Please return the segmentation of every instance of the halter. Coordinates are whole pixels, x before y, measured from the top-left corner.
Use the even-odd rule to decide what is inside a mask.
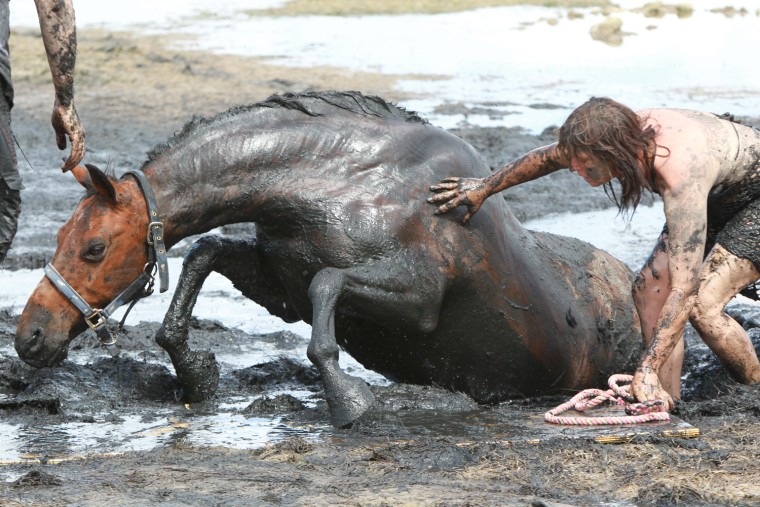
[[[120,324],[121,329],[127,316],[137,301],[152,294],[154,283],[154,276],[158,271],[160,282],[160,292],[165,292],[168,288],[169,277],[163,229],[163,224],[159,220],[156,199],[149,182],[142,171],[127,171],[124,175],[131,175],[135,177],[144,195],[149,217],[149,222],[146,240],[148,248],[148,260],[141,274],[123,291],[110,303],[103,309],[93,309],[58,272],[49,262],[45,267],[44,273],[64,296],[82,313],[89,328],[93,330],[112,356],[118,355],[119,351],[115,344],[117,339],[112,336],[106,325],[108,320],[116,309],[130,302],[130,304]]]

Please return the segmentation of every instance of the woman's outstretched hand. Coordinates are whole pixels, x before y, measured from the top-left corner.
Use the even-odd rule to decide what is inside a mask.
[[[433,214],[440,215],[462,205],[466,206],[468,211],[464,216],[462,220],[462,224],[467,224],[472,217],[480,208],[489,195],[487,191],[484,179],[470,178],[449,177],[436,184],[430,186],[430,191],[435,194],[431,196],[426,201],[439,206]]]

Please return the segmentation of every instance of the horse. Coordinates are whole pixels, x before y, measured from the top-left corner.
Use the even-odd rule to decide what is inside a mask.
[[[110,312],[98,309],[115,299],[120,304],[143,295],[138,288],[158,270],[163,286],[166,278],[165,252],[179,241],[228,224],[253,222],[256,233],[242,240],[205,234],[186,255],[178,288],[155,340],[169,353],[187,402],[213,396],[219,371],[211,351],[191,351],[187,344],[188,321],[204,278],[213,270],[225,275],[245,295],[288,323],[303,320],[313,327],[306,354],[320,373],[333,425],[344,428],[358,419],[373,404],[373,396],[365,381],[344,373],[338,364],[340,349],[392,381],[435,386],[467,394],[480,404],[494,404],[512,398],[597,385],[613,373],[629,369],[641,351],[640,323],[631,298],[632,273],[621,261],[581,240],[526,230],[512,215],[503,199],[489,199],[467,226],[459,224],[461,211],[438,216],[426,201],[429,185],[452,174],[479,178],[491,173],[485,160],[466,141],[429,123],[419,115],[380,98],[355,92],[331,91],[276,95],[256,104],[236,107],[211,118],[194,117],[182,130],[151,151],[142,167],[117,178],[91,165],[75,168],[74,174],[87,191],[69,220],[58,231],[55,255],[20,316],[14,345],[20,358],[34,367],[52,366],[66,358],[69,342],[89,326],[99,331]]]

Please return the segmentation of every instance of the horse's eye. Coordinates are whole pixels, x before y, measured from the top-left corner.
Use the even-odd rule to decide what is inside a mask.
[[[106,249],[105,244],[97,242],[99,243],[92,243],[84,254],[84,256],[87,260],[96,261],[101,260],[104,254]]]

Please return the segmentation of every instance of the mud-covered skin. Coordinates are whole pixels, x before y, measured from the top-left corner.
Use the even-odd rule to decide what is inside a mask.
[[[670,399],[657,377],[661,369],[673,367],[668,363],[681,358],[671,358],[672,351],[679,345],[685,324],[690,318],[697,329],[706,330],[718,326],[723,307],[730,298],[760,276],[756,269],[741,270],[743,279],[730,281],[731,270],[724,270],[722,279],[712,280],[716,272],[711,263],[728,261],[713,259],[711,252],[705,260],[705,247],[710,245],[710,237],[733,219],[741,220],[741,208],[751,202],[745,192],[751,192],[759,170],[760,133],[752,128],[725,120],[710,114],[679,110],[649,110],[638,114],[657,130],[657,151],[654,161],[654,183],[663,199],[668,229],[667,234],[668,285],[666,299],[652,303],[652,308],[659,310],[652,337],[633,380],[633,390],[640,399]],[[744,382],[754,382],[760,375],[760,366],[744,330],[734,328],[721,341],[711,336],[702,336],[721,359],[732,361],[726,366]],[[713,301],[724,301],[719,310],[704,311],[705,305],[698,302],[699,293]],[[700,288],[708,283],[721,293],[710,297]],[[739,350],[752,354],[744,358]],[[733,225],[725,228],[730,235]],[[701,306],[702,311],[693,311],[696,306]],[[742,233],[751,234],[751,229]]]
[[[461,220],[463,224],[468,223],[471,218],[480,208],[485,200],[490,196],[512,186],[539,178],[569,165],[560,154],[555,143],[548,146],[535,149],[512,162],[502,169],[484,178],[470,179],[451,176],[444,179],[439,183],[430,186],[430,191],[434,193],[427,201],[438,206],[434,213],[443,214],[459,206],[465,206],[467,211]]]
[[[668,254],[668,233],[666,225],[658,239],[653,250],[640,271],[632,288],[633,300],[638,310],[645,347],[650,344],[658,322],[660,311],[670,292],[670,284]],[[676,399],[680,398],[681,364],[684,352],[684,343],[680,340],[671,352],[670,360],[657,372],[664,390]]]
[[[189,124],[182,133],[154,151],[143,168],[156,194],[167,245],[228,223],[256,222],[255,242],[235,248],[200,247],[184,269],[191,282],[183,283],[160,337],[190,378],[205,374],[204,357],[196,358],[184,348],[183,322],[197,294],[196,284],[209,269],[225,267],[228,250],[233,267],[248,255],[250,266],[225,273],[251,297],[287,319],[299,318],[313,326],[308,354],[322,376],[334,425],[342,426],[356,419],[373,400],[363,382],[340,371],[336,360],[341,347],[366,367],[401,382],[437,385],[487,403],[555,389],[575,389],[604,383],[607,374],[625,368],[640,351],[638,320],[630,296],[631,272],[619,261],[581,241],[526,232],[501,202],[488,202],[468,228],[462,227],[454,215],[435,217],[423,197],[428,184],[453,171],[477,179],[490,173],[484,162],[467,143],[384,101],[354,93],[325,92],[281,97]],[[144,248],[145,204],[132,178],[114,181],[91,169],[98,193],[84,199],[62,231],[53,263],[65,279],[93,306],[103,304],[125,286],[145,262],[133,253]],[[21,358],[38,365],[54,363],[83,320],[43,278],[26,306],[17,329],[16,346]],[[98,237],[107,243],[103,258],[88,261],[82,256]],[[193,388],[203,396],[213,387],[202,379]]]
[[[76,59],[77,43],[74,8],[71,0],[35,0],[43,42],[45,47],[55,90],[55,99],[51,122],[56,134],[57,147],[62,150],[67,147],[67,137],[71,144],[71,153],[62,166],[62,171],[67,171],[76,166],[84,157],[85,132],[80,122],[74,103],[74,74]]]
[[[760,378],[760,366],[745,332],[735,325],[732,331],[717,331],[720,311],[692,311],[697,302],[701,270],[703,283],[720,292],[721,310],[729,298],[760,277],[757,264],[745,266],[760,255],[756,240],[759,215],[755,201],[760,195],[760,132],[711,114],[673,109],[653,109],[629,114],[640,122],[641,132],[653,132],[657,134],[646,152],[637,153],[638,167],[634,167],[644,186],[659,193],[663,197],[667,226],[653,253],[633,285],[633,296],[640,316],[646,350],[633,381],[633,391],[640,401],[661,399],[673,406],[671,395],[678,397],[680,386],[680,366],[683,355],[682,335],[687,320],[702,319],[694,326],[713,334],[705,339],[742,382],[753,382]],[[467,206],[467,222],[490,195],[567,167],[581,176],[592,186],[598,186],[626,174],[581,150],[570,159],[556,143],[532,151],[490,176],[480,179],[446,178],[429,188],[434,193],[427,201],[437,206],[436,214],[445,213],[459,206]],[[707,249],[712,248],[716,237],[719,244],[723,241],[732,258],[707,259],[707,265],[702,263]],[[722,262],[731,262],[742,268],[719,270],[704,266]],[[604,133],[595,142],[602,148]],[[705,290],[705,299],[715,300]],[[615,134],[623,136],[622,129]]]
[[[760,382],[760,367],[755,349],[749,339],[742,339],[745,335],[743,328],[739,323],[725,313],[724,308],[732,297],[746,285],[746,280],[758,278],[758,270],[752,261],[735,256],[721,245],[717,244],[708,257],[700,274],[699,290],[695,304],[691,311],[690,321],[705,342],[727,368],[733,378],[746,383]]]

